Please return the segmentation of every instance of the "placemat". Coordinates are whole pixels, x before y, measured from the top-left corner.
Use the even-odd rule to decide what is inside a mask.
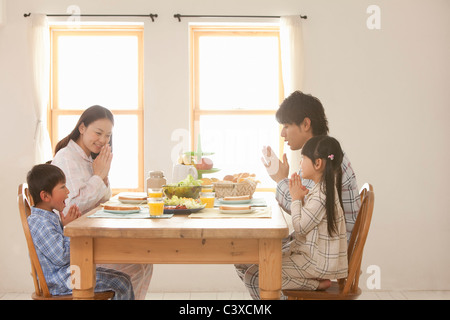
[[[253,208],[255,211],[251,213],[221,213],[218,208],[206,208],[201,211],[197,213],[193,213],[188,216],[190,218],[220,218],[224,219],[229,218],[271,218],[271,207],[266,207],[264,208]]]
[[[121,218],[128,219],[159,219],[170,218],[174,215],[172,214],[165,214],[158,216],[150,216],[148,208],[142,208],[141,206],[141,211],[136,213],[125,213],[127,214],[115,213],[105,212],[103,209],[98,211],[93,214],[88,216],[88,218],[108,218],[123,219]]]

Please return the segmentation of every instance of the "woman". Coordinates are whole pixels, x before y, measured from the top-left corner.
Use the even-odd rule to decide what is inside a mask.
[[[69,197],[66,201],[66,210],[62,213],[67,214],[67,209],[74,204],[78,206],[83,215],[110,198],[112,193],[108,178],[112,157],[112,131],[114,124],[114,117],[109,110],[101,106],[95,105],[85,110],[71,133],[57,144],[55,148],[55,154],[52,164],[62,169],[66,176],[66,185],[70,192]],[[127,273],[131,277],[136,299],[145,299],[154,266],[142,264],[111,264],[101,266]]]

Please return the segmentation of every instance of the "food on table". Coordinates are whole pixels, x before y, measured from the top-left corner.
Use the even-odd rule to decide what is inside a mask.
[[[139,200],[144,201],[148,198],[146,196],[132,195],[134,196],[129,195],[131,196],[124,195],[120,196],[120,194],[118,198],[120,200]]]
[[[220,206],[220,210],[231,210],[235,211],[240,210],[250,210],[251,208],[251,206],[249,205],[247,206]]]
[[[228,196],[243,196],[247,195],[251,197],[256,190],[256,186],[260,181],[256,180],[256,175],[245,172],[231,175],[226,175],[222,181],[215,182],[213,183],[217,198],[222,198]]]
[[[231,181],[232,182],[234,178],[233,175],[226,175],[223,179],[223,181]]]
[[[163,186],[163,191],[167,198],[171,198],[174,196],[180,197],[197,199],[202,188],[202,180],[196,180],[189,174],[185,179],[177,183],[173,183],[165,186]]]
[[[194,164],[194,157],[188,154],[183,154],[179,156],[178,161],[179,164],[190,165]]]
[[[243,182],[247,180],[258,182],[260,182],[256,180],[256,176],[255,174],[243,173],[237,173],[239,174],[228,175],[224,176],[223,180],[224,182],[227,181],[235,183],[238,183]]]
[[[173,197],[169,199],[167,197],[164,201],[166,208],[171,209],[195,209],[203,207],[203,205],[199,199],[186,198],[174,196]]]
[[[203,178],[199,180],[203,181],[202,182],[202,185],[211,185],[212,183],[212,179],[208,178]]]
[[[103,206],[104,210],[111,211],[127,211],[136,210],[140,210],[140,208],[139,206],[123,205],[118,206],[110,205],[105,205]]]
[[[242,196],[229,196],[223,197],[223,200],[228,201],[234,201],[245,200],[249,200],[251,199],[250,195],[246,195]]]
[[[201,158],[201,159],[200,163],[195,164],[196,169],[199,170],[209,170],[213,168],[213,161],[211,159],[207,158]]]

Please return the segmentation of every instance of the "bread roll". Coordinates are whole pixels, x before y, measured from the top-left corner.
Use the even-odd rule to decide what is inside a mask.
[[[223,181],[233,181],[234,177],[231,175],[226,175],[223,179]]]

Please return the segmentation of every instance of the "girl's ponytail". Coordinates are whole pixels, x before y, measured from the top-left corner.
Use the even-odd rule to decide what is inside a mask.
[[[337,232],[335,202],[335,186],[337,190],[340,204],[342,207],[342,167],[343,153],[339,143],[336,139],[328,136],[316,136],[310,139],[309,139],[302,149],[302,154],[311,159],[314,164],[316,159],[321,159],[325,162],[325,166],[322,178],[323,191],[326,195],[325,203],[327,219],[327,227],[329,235],[332,236],[332,234]]]

